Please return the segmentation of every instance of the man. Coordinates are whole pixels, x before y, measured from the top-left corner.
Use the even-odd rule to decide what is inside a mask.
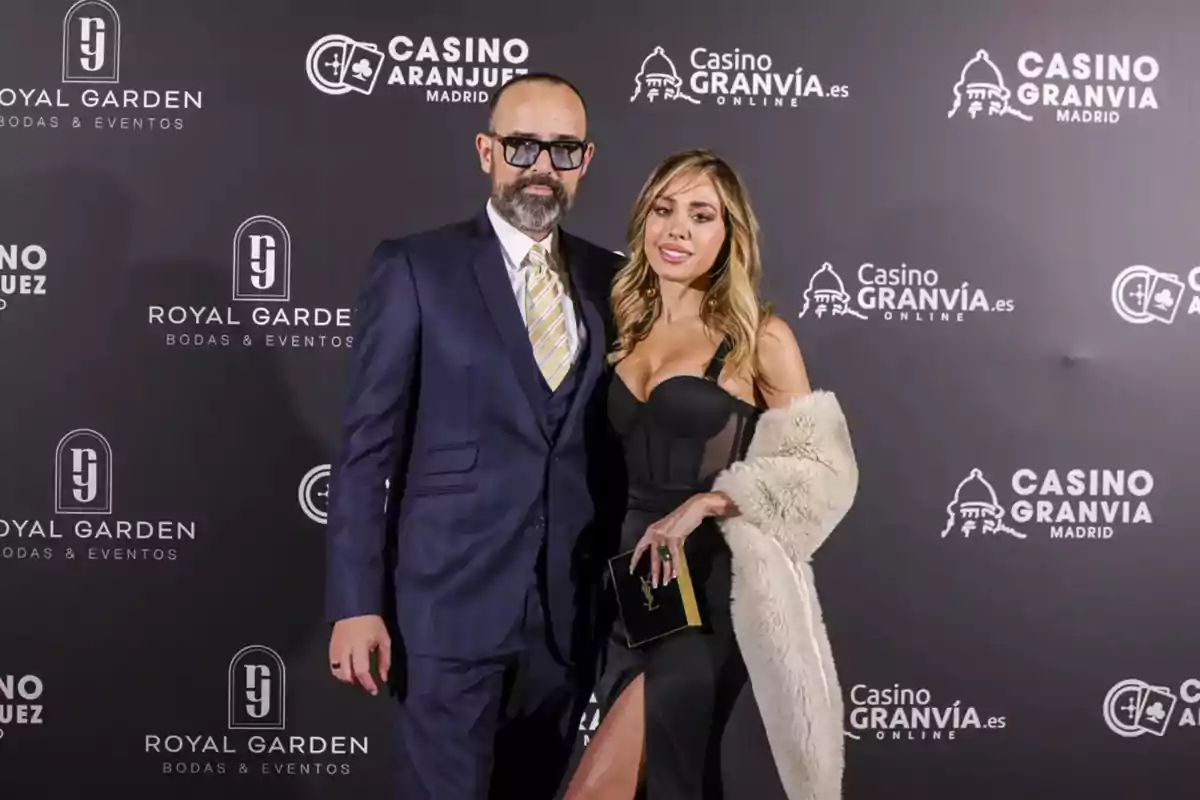
[[[491,199],[474,219],[378,245],[362,297],[343,425],[342,451],[331,490],[327,607],[333,625],[329,666],[338,679],[378,693],[369,658],[376,652],[380,676],[386,682],[395,652],[400,752],[398,795],[406,800],[481,800],[485,798],[552,798],[560,783],[590,684],[594,634],[594,589],[609,551],[604,539],[617,531],[620,462],[612,457],[600,390],[606,345],[613,340],[607,294],[619,257],[558,228],[593,157],[582,97],[566,80],[541,73],[512,80],[493,97],[489,130],[475,137],[481,168],[491,177]]]

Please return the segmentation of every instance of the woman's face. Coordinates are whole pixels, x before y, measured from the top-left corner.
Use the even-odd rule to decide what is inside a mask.
[[[660,198],[655,200],[645,224],[644,245],[649,263],[660,280],[690,284],[708,273],[713,266],[726,237],[726,230],[719,198],[712,180],[705,173],[677,176],[667,187]]]

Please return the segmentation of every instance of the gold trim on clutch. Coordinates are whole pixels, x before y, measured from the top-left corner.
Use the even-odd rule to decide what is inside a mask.
[[[679,557],[676,562],[676,580],[679,584],[686,617],[690,626],[700,626],[701,622],[699,609],[686,559],[684,553],[682,545],[679,549]]]

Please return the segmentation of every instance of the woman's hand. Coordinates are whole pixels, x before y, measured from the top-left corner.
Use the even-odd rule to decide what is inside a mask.
[[[664,586],[678,576],[676,565],[681,556],[684,539],[691,533],[709,516],[727,516],[732,507],[731,501],[723,493],[705,493],[692,496],[667,516],[650,525],[636,546],[630,564],[630,571],[633,572],[643,553],[648,550],[650,554],[652,586],[657,588],[661,577]]]

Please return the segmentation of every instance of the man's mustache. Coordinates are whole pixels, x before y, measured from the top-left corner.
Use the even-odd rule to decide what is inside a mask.
[[[519,179],[512,184],[512,192],[518,192],[530,186],[544,186],[553,190],[557,197],[563,190],[562,184],[549,176],[530,176]]]

